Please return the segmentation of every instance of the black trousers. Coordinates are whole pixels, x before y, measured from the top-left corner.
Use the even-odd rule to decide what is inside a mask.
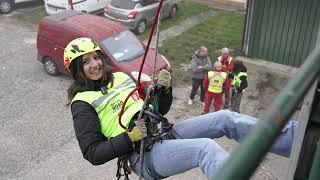
[[[190,96],[190,100],[191,99],[193,100],[195,95],[197,92],[200,86],[200,98],[201,102],[204,102],[205,92],[203,85],[203,79],[198,79],[192,78],[192,88]]]

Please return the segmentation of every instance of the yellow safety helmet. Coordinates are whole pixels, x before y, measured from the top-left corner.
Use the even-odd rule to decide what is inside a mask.
[[[64,51],[64,65],[65,69],[69,72],[71,72],[70,69],[71,62],[78,57],[88,53],[93,52],[98,50],[101,51],[101,50],[97,43],[92,40],[92,39],[86,37],[82,37],[73,40],[67,45]]]

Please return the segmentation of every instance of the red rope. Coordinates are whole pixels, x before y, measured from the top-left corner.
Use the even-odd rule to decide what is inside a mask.
[[[124,112],[124,109],[125,105],[127,102],[129,98],[135,91],[139,89],[139,87],[137,87],[131,91],[128,95],[123,103],[122,108],[121,106],[121,110],[118,115],[119,117],[119,124],[123,129],[127,129],[126,128],[121,122],[121,118]]]
[[[156,25],[158,21],[159,15],[162,7],[163,1],[164,0],[160,0],[160,2],[158,6],[156,15],[152,25],[151,31],[150,31],[148,40],[146,50],[144,54],[143,59],[140,66],[138,78],[137,87],[130,92],[123,103],[121,110],[118,115],[119,117],[118,121],[120,126],[125,129],[127,128],[122,124],[121,119],[124,112],[124,109],[127,102],[130,96],[137,90],[140,92],[138,93],[142,93],[142,85],[140,81],[141,77],[142,70],[144,65],[147,54],[149,50],[150,45],[154,31]],[[146,96],[145,98],[147,98]]]

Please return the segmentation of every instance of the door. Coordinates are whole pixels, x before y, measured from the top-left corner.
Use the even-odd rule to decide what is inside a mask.
[[[146,18],[148,24],[151,24],[153,21],[155,17],[158,5],[159,5],[159,1],[155,0],[143,0],[141,4],[142,5],[141,12],[142,13],[143,13]]]
[[[170,0],[164,0],[162,9],[161,14],[161,19],[163,19],[169,16],[171,8],[171,5]]]
[[[64,50],[65,47],[62,47],[61,42],[64,41],[64,37],[59,28],[57,27],[52,27],[54,28],[50,28],[46,33],[46,38],[49,46],[49,50],[47,55],[51,58],[58,67],[59,71],[63,70],[64,68],[63,58]]]

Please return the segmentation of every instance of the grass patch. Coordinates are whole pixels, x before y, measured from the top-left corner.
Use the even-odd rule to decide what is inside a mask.
[[[160,52],[168,58],[171,64],[175,70],[175,77],[180,77],[174,81],[185,82],[189,82],[191,78],[191,72],[182,69],[182,67],[190,64],[190,58],[195,51],[201,46],[205,46],[208,48],[210,57],[212,62],[217,58],[219,54],[219,50],[224,47],[228,47],[234,50],[230,55],[235,56],[241,54],[241,46],[243,33],[244,21],[244,15],[234,12],[218,11],[217,15],[213,16],[201,23],[184,32],[180,35],[171,39],[167,40],[161,48],[160,46]]]
[[[184,20],[190,17],[201,13],[202,12],[208,11],[210,8],[207,6],[197,3],[183,0],[183,1],[178,2],[178,9],[175,17],[161,21],[160,26],[160,30],[164,30],[169,28],[170,27],[178,24],[179,22]],[[149,27],[146,32],[138,36],[142,40],[144,40],[148,38],[151,27]]]

